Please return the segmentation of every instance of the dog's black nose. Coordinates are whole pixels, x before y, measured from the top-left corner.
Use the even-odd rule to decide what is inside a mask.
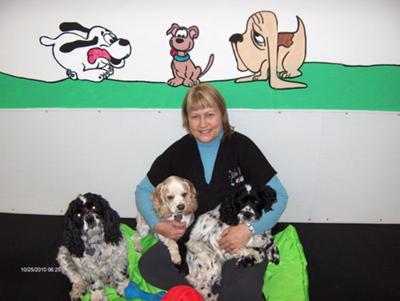
[[[177,41],[175,42],[179,44],[184,42],[185,41],[181,38],[178,38],[174,41]]]
[[[93,224],[95,221],[94,217],[92,215],[89,215],[85,216],[85,222],[88,224]]]
[[[183,210],[185,209],[185,205],[184,204],[181,204],[177,205],[178,210],[182,211]]]
[[[243,40],[243,35],[241,34],[235,33],[237,34],[233,34],[229,39],[230,42],[233,43],[242,42]]]
[[[130,44],[128,40],[124,39],[120,39],[119,41],[119,45],[124,46],[126,46]]]
[[[247,211],[243,213],[243,217],[246,219],[250,219],[254,216],[253,215],[251,212]]]

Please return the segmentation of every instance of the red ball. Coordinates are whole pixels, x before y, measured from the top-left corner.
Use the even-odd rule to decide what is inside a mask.
[[[162,301],[204,301],[201,295],[196,290],[189,286],[183,285],[179,285],[170,289],[167,293],[163,298]]]

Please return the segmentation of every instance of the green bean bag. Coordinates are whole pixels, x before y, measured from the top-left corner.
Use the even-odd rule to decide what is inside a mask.
[[[264,277],[264,281],[263,292],[268,301],[309,301],[308,288],[308,284],[307,263],[302,246],[294,226],[288,225],[285,229],[274,236],[275,242],[279,250],[280,256],[280,263],[277,265],[269,263],[267,270]]]
[[[280,254],[280,263],[276,265],[269,263],[264,279],[263,292],[268,301],[309,301],[308,290],[308,277],[306,268],[307,264],[304,254],[303,249],[296,231],[291,224],[286,229],[275,235],[275,242],[278,247]],[[138,264],[141,254],[135,251],[131,238],[135,231],[125,224],[121,224],[120,228],[128,243],[128,256],[129,264],[128,271],[130,279],[137,284],[140,289],[149,293],[157,293],[163,290],[155,287],[145,281],[139,271]],[[126,301],[126,299],[118,295],[115,289],[111,288],[104,288],[109,301]],[[150,235],[142,239],[143,253],[156,243],[154,236]],[[82,300],[85,301],[90,301],[90,294],[86,294]],[[133,299],[138,301],[141,299]]]

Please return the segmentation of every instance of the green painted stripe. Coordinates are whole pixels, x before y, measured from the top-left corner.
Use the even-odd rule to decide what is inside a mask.
[[[339,64],[317,63],[305,63],[302,68],[303,75],[293,81],[305,82],[309,86],[304,89],[278,90],[271,89],[266,81],[253,82],[237,84],[232,80],[215,81],[211,82],[225,96],[229,108],[274,109],[304,109],[349,110],[400,111],[400,65],[352,66],[347,66]],[[164,83],[107,80],[100,83],[94,83],[86,81],[74,81],[68,79],[56,82],[46,82],[29,79],[20,78],[0,73],[0,108],[6,109],[11,108],[179,108],[182,100],[188,88],[184,87],[173,88]]]

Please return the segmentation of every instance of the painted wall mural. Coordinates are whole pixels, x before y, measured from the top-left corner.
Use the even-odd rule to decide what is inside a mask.
[[[251,75],[237,79],[235,83],[259,80],[269,80],[269,85],[274,89],[306,88],[306,84],[285,81],[283,78],[292,78],[301,76],[300,68],[304,62],[306,54],[306,38],[305,27],[301,19],[297,16],[298,27],[296,31],[292,33],[279,33],[276,15],[270,11],[260,11],[250,16],[247,22],[246,31],[242,34],[235,34],[230,37],[230,40],[237,64],[238,71],[251,71]]]
[[[125,0],[116,0],[114,5],[125,8],[114,12],[106,1],[98,0],[96,6],[89,0],[75,9],[66,1],[52,2],[32,0],[25,4],[6,0],[0,4],[1,32],[9,42],[0,49],[0,108],[179,108],[182,99],[188,88],[203,81],[212,83],[225,95],[229,108],[278,109],[326,109],[400,111],[400,56],[400,42],[396,40],[390,49],[383,50],[382,42],[363,44],[370,40],[371,29],[376,30],[375,39],[384,41],[400,23],[394,12],[400,5],[390,0],[381,1],[362,10],[372,13],[378,8],[380,12],[374,27],[362,15],[358,1],[343,9],[335,0],[325,2],[326,14],[320,15],[321,4],[316,0],[309,7],[294,0],[270,1],[251,0],[245,3],[234,1],[228,13],[224,3],[213,4],[212,10],[207,3],[191,5],[187,10],[176,11],[177,0],[167,4],[151,0],[138,4]],[[12,36],[6,28],[13,28]],[[359,30],[354,24],[360,24]]]
[[[194,41],[199,37],[199,30],[197,26],[191,26],[188,28],[182,27],[175,23],[173,23],[166,34],[171,36],[169,43],[171,47],[171,53],[172,58],[171,69],[174,77],[168,80],[168,84],[173,87],[183,85],[187,87],[191,87],[200,83],[200,78],[209,71],[214,61],[214,56],[212,53],[210,56],[207,64],[203,72],[201,67],[195,65],[191,59],[189,53],[194,47]]]
[[[75,22],[65,22],[60,24],[59,29],[63,32],[55,38],[50,38],[46,36],[40,36],[40,44],[52,47],[52,54],[54,58],[61,67],[65,69],[68,77],[73,80],[87,80],[97,82],[106,79],[114,73],[114,68],[123,68],[125,64],[125,60],[131,55],[131,46],[128,40],[122,38],[118,38],[113,32],[106,28],[101,26],[95,26],[87,28]]]

